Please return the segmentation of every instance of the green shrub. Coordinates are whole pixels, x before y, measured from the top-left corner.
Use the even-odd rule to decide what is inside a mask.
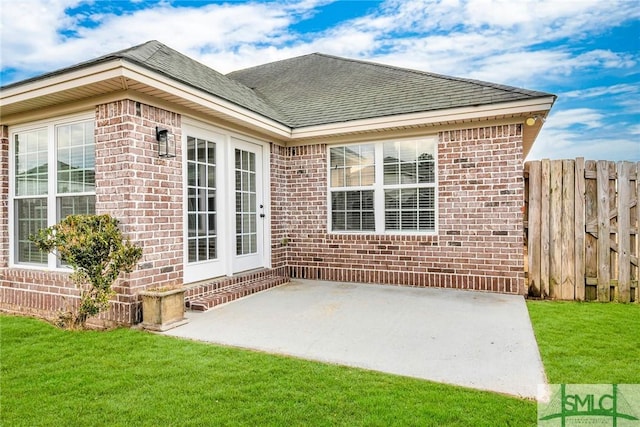
[[[122,272],[131,272],[142,255],[142,249],[124,238],[118,227],[119,221],[109,215],[70,215],[54,226],[41,230],[30,238],[41,251],[53,253],[65,264],[69,265],[73,270],[70,278],[80,290],[80,304],[77,310],[66,313],[67,321],[65,326],[72,328],[84,328],[88,318],[95,316],[109,307],[109,300],[114,294],[111,286]]]

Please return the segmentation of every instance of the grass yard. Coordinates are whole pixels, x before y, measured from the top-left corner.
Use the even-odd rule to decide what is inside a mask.
[[[637,363],[640,358],[640,305],[636,304],[557,302],[541,301],[528,301],[527,305],[549,383],[586,384],[597,383],[640,384],[640,370]]]
[[[379,373],[181,340],[128,329],[99,332],[92,331],[66,332],[34,319],[0,316],[1,380],[1,425],[6,426],[98,426],[103,425],[162,426],[245,425],[319,425],[380,426],[399,425],[468,426],[535,425],[536,402]]]
[[[120,329],[107,332],[86,331],[70,332],[59,330],[40,320],[0,315],[0,422],[3,426],[120,425],[143,426],[261,425],[335,425],[536,426],[536,404],[532,401],[379,373],[176,339],[128,329]],[[528,306],[549,380],[553,383],[640,383],[640,371],[635,368],[640,350],[640,305],[569,303],[529,301]]]

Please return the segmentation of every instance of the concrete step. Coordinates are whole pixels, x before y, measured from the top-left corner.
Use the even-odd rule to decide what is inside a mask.
[[[186,304],[187,308],[196,311],[206,311],[218,305],[230,302],[235,300],[288,282],[290,280],[286,277],[276,276],[272,276],[238,283],[212,290],[206,294],[187,301]]]

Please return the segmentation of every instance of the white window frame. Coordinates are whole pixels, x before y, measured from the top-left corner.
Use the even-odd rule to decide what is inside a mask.
[[[47,132],[47,163],[54,166],[48,172],[48,181],[47,194],[43,196],[33,196],[33,198],[39,197],[47,199],[47,227],[57,224],[57,200],[58,196],[57,185],[57,162],[56,127],[89,121],[94,121],[95,127],[95,112],[91,111],[72,115],[58,116],[54,118],[9,127],[9,186],[8,209],[9,257],[9,267],[39,270],[47,270],[70,271],[70,268],[59,265],[59,261],[55,255],[48,254],[46,264],[38,264],[17,262],[16,256],[17,244],[16,234],[15,200],[23,198],[15,195],[16,190],[15,181],[16,174],[15,165],[15,135],[46,128]],[[74,196],[95,195],[95,192],[72,193]],[[53,175],[54,179],[50,179]]]
[[[327,231],[330,234],[363,235],[406,235],[429,236],[437,235],[439,227],[438,168],[438,139],[436,135],[418,137],[389,139],[370,141],[361,141],[356,143],[330,144],[327,147]],[[428,142],[433,144],[434,170],[434,183],[410,185],[406,184],[390,185],[384,185],[384,159],[383,148],[385,143],[398,142]],[[385,230],[385,190],[396,188],[434,188],[435,205],[434,210],[434,230],[427,230],[423,231],[417,230]],[[373,186],[331,187],[331,149],[338,147],[358,146],[367,144],[374,145],[375,152],[374,157],[375,176]],[[333,230],[332,217],[332,192],[341,191],[365,191],[374,190],[374,204],[375,230]]]

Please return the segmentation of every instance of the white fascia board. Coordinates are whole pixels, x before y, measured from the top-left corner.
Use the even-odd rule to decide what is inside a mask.
[[[87,85],[122,76],[122,61],[118,60],[108,62],[99,64],[89,67],[67,72],[50,77],[44,77],[31,82],[4,89],[0,95],[0,106],[6,106],[15,103],[68,90]]]
[[[278,135],[287,138],[291,138],[291,129],[287,126],[281,124],[233,103],[174,80],[155,73],[151,73],[145,68],[129,63],[125,63],[123,69],[123,76],[139,82],[156,88],[163,91],[214,110],[250,125]]]
[[[379,129],[433,124],[434,125],[453,122],[494,117],[499,117],[507,115],[517,115],[541,111],[549,111],[555,99],[553,96],[529,100],[510,102],[472,107],[466,107],[415,113],[373,118],[299,128],[292,130],[292,139],[299,139],[325,137],[335,134],[374,131]]]
[[[200,105],[228,116],[254,127],[262,129],[287,139],[291,137],[291,129],[288,127],[238,105],[171,79],[137,65],[121,59],[111,61],[45,78],[4,90],[0,95],[0,107],[27,100],[115,78],[122,78],[123,90],[126,90],[125,79],[131,79]]]

